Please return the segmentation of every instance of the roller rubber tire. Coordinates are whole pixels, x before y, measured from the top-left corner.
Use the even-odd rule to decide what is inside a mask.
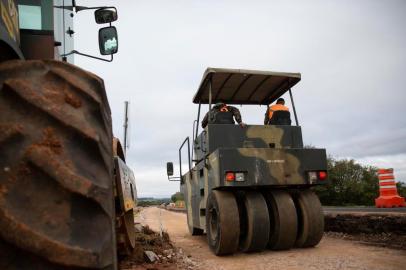
[[[230,192],[214,190],[208,196],[206,208],[206,228],[208,245],[215,255],[225,255],[235,253],[238,249],[238,243],[240,231],[240,226],[238,208],[234,194]]]
[[[324,216],[321,204],[317,195],[313,191],[309,190],[305,190],[295,193],[294,198],[298,216],[298,232],[295,247],[313,247],[317,245],[321,240],[323,235],[324,229]]]
[[[267,205],[263,195],[261,193],[254,191],[239,192],[239,206],[241,225],[240,243],[239,247],[242,252],[249,252],[260,251],[266,248],[269,238],[270,227],[269,216]]]
[[[270,233],[269,237],[268,248],[275,250],[284,250],[289,249],[293,247],[296,241],[297,229],[298,225],[297,216],[295,205],[293,200],[291,196],[288,192],[284,191],[274,190],[264,192],[264,196],[267,202],[270,220]]]
[[[0,269],[15,269],[22,270],[31,269],[116,269],[117,262],[114,223],[113,170],[111,117],[103,82],[99,77],[67,63],[56,61],[26,61],[17,60],[0,63],[0,255]]]

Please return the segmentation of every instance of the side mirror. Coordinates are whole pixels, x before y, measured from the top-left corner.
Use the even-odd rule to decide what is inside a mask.
[[[172,162],[167,162],[167,173],[168,177],[171,176],[173,176],[174,173],[173,164]]]
[[[118,49],[118,42],[117,31],[115,27],[114,26],[110,26],[110,27],[101,28],[99,31],[99,44],[100,54],[105,55],[111,55],[117,53]]]
[[[117,10],[114,8],[99,8],[101,9],[97,9],[94,14],[95,14],[95,20],[97,24],[111,23],[112,22],[116,21],[118,17],[117,14]]]

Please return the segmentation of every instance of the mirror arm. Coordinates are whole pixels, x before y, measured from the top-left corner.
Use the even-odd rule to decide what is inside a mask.
[[[59,55],[64,58],[65,57],[73,54],[77,54],[83,56],[107,62],[112,62],[113,60],[113,54],[109,55],[112,57],[109,59],[107,59],[98,57],[91,55],[90,55],[83,53],[80,52],[75,50],[73,50],[70,52],[65,54]]]
[[[181,180],[180,177],[176,177],[168,176],[168,180],[171,181],[180,181]]]
[[[79,6],[75,6],[75,11],[76,13],[80,11],[87,10],[102,9],[107,8],[111,8],[115,10],[117,12],[116,8],[114,7],[105,6],[93,7]]]
[[[75,10],[76,13],[80,11],[87,10],[103,9],[107,9],[109,8],[114,9],[117,14],[117,10],[116,7],[110,6],[104,6],[94,7],[78,6],[74,6]]]
[[[108,8],[114,9],[117,14],[117,10],[116,7],[112,6],[106,6],[92,7],[80,6],[76,6],[76,4],[75,4],[71,6],[53,6],[54,8],[63,9],[67,10],[74,11],[77,13],[80,11],[89,10],[106,9],[110,9]]]
[[[74,8],[76,8],[76,6],[53,6],[53,8],[63,9],[73,11]]]

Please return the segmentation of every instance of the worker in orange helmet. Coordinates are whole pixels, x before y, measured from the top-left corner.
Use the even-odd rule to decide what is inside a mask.
[[[291,122],[289,108],[285,106],[285,101],[283,98],[279,98],[275,104],[268,107],[266,112],[265,115],[264,124],[267,125],[291,125]]]

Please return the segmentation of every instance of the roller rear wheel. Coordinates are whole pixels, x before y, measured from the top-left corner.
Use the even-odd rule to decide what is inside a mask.
[[[206,225],[207,239],[210,249],[217,255],[221,255],[232,254],[238,250],[238,242],[240,230],[240,225],[237,202],[233,193],[225,191],[213,190],[208,196],[206,208]]]
[[[305,190],[295,193],[294,198],[298,216],[298,232],[296,241],[295,246],[300,247],[312,247],[317,245],[321,240],[323,235],[324,229],[324,216],[321,204],[318,197],[313,191],[309,190]]]
[[[241,192],[239,198],[239,205],[241,225],[240,246],[241,251],[246,252],[260,251],[266,248],[269,239],[270,225],[267,204],[262,194],[254,191],[247,191],[245,192]]]
[[[267,202],[269,212],[270,222],[270,233],[268,245],[269,248],[275,250],[283,250],[292,248],[295,244],[297,232],[297,215],[295,205],[291,196],[288,192],[284,191],[272,190],[274,191],[269,191],[264,194]]]

